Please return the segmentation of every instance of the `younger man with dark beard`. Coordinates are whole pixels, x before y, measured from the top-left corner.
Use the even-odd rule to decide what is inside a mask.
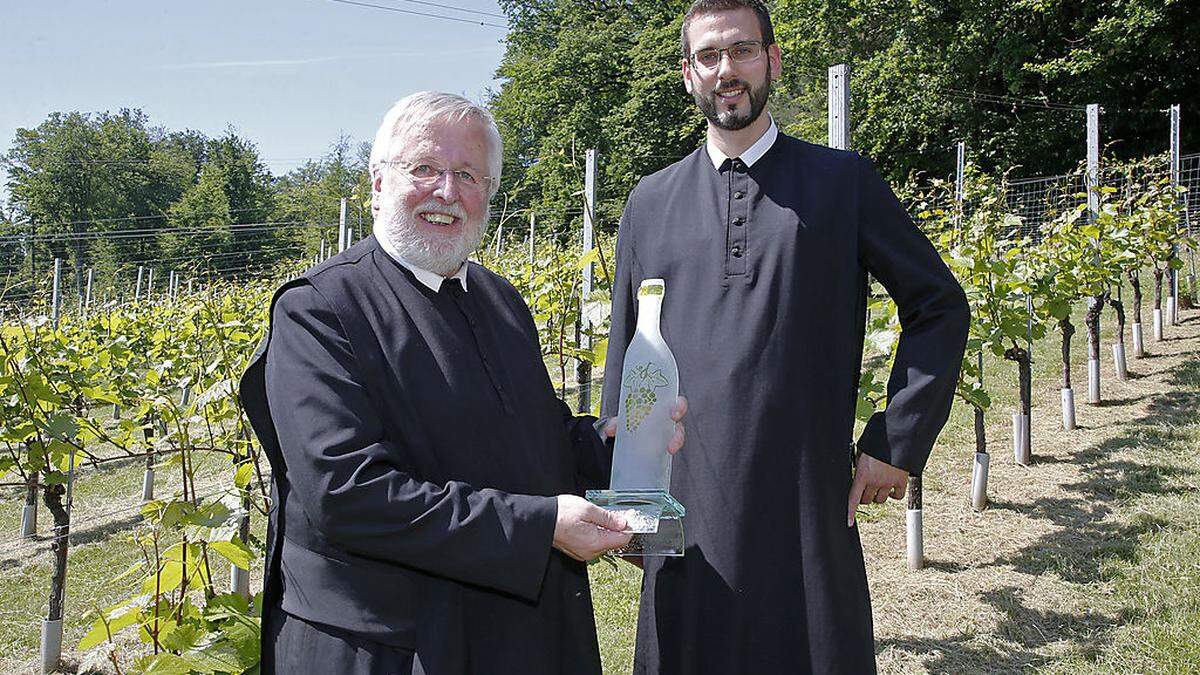
[[[678,363],[680,388],[689,393],[689,449],[673,461],[671,492],[687,508],[683,558],[646,558],[634,673],[871,673],[875,668],[870,601],[854,513],[858,504],[903,497],[908,474],[919,474],[950,409],[967,332],[968,310],[962,290],[866,158],[811,144],[781,134],[767,110],[772,81],[780,76],[782,59],[766,8],[755,0],[696,0],[685,15],[681,34],[683,83],[708,120],[707,143],[685,159],[642,180],[630,196],[620,225],[607,372],[621,372],[624,351],[635,329],[635,291],[645,278],[664,278],[666,287],[661,330]],[[903,328],[889,385],[888,408],[868,421],[854,457],[851,439],[864,328],[867,272],[881,281],[897,304]],[[605,379],[604,412],[615,414],[620,391],[619,377]]]

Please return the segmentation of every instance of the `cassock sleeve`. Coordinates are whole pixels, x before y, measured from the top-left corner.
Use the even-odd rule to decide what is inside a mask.
[[[341,325],[328,303],[313,286],[301,286],[283,292],[273,309],[271,341],[266,363],[266,390],[294,498],[299,500],[310,522],[332,544],[356,555],[394,562],[453,579],[535,599],[539,592],[551,549],[558,505],[554,497],[512,494],[453,481],[440,485],[420,480],[395,463],[404,454],[394,444],[402,441],[386,438],[378,412],[356,373],[356,361]]]
[[[858,197],[859,203],[858,242],[861,265],[880,280],[896,304],[902,328],[887,388],[887,406],[869,419],[857,445],[862,452],[919,476],[948,416],[956,387],[969,324],[969,308],[963,291],[927,238],[919,230],[867,158],[858,158]]]
[[[606,489],[610,482],[612,454],[611,445],[604,442],[595,426],[598,418],[588,415],[574,415],[569,406],[559,399],[563,423],[576,461],[576,474],[577,492],[581,494],[588,489]]]

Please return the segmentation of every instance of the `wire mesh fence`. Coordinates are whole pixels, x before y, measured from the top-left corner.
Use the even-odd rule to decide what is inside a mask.
[[[1047,222],[1057,216],[1070,202],[1075,195],[1086,191],[1086,182],[1084,174],[1068,174],[1057,176],[1030,178],[1007,181],[1005,195],[1008,209],[1022,220],[1019,235],[1037,240],[1039,233]]]
[[[1066,209],[1074,207],[1084,199],[1087,191],[1087,178],[1083,171],[1055,176],[1010,179],[1005,182],[1005,199],[1009,211],[1021,219],[1020,235],[1036,241],[1047,223],[1058,216]],[[1180,157],[1179,185],[1185,189],[1183,198],[1184,214],[1187,231],[1194,236],[1200,229],[1200,153]],[[1169,176],[1169,168],[1164,161],[1161,167],[1143,168],[1141,174],[1102,169],[1098,178],[1098,186],[1114,188],[1118,194],[1123,194],[1136,187],[1136,181]]]
[[[1200,153],[1180,157],[1180,185],[1186,189],[1184,196],[1187,231],[1193,236],[1200,234]]]

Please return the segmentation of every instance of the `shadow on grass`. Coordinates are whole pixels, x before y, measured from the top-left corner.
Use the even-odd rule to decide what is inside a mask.
[[[1043,659],[1037,654],[1024,650],[1003,650],[980,642],[976,637],[969,634],[961,633],[951,637],[934,639],[924,638],[898,638],[879,641],[876,648],[881,651],[892,648],[908,653],[930,655],[922,664],[925,672],[935,675],[959,675],[963,673],[1022,673],[1041,663]]]
[[[1094,404],[1094,407],[1102,408],[1119,407],[1125,406],[1140,402],[1147,399],[1150,395],[1144,395],[1135,397],[1116,399],[1102,399],[1099,404]]]
[[[1024,603],[1024,590],[1013,585],[981,593],[981,598],[1003,616],[996,631],[997,636],[1020,647],[1013,649],[1003,649],[984,643],[976,636],[966,633],[939,639],[904,638],[880,641],[879,648],[893,648],[906,652],[930,655],[922,664],[928,673],[945,675],[982,672],[993,673],[1022,673],[1044,664],[1053,658],[1037,653],[1038,649],[1066,640],[1076,644],[1086,658],[1099,653],[1104,641],[1094,638],[1124,623],[1129,618],[1121,614],[1115,618],[1092,614],[1078,614],[1032,609]]]
[[[957,573],[966,571],[973,568],[972,567],[953,560],[940,560],[926,557],[925,565],[927,568],[946,573]]]
[[[87,528],[73,530],[70,538],[72,545],[83,545],[107,540],[115,534],[132,531],[133,526],[143,521],[143,517],[136,513],[121,519],[110,521]]]
[[[1066,496],[1041,498],[1029,503],[995,500],[988,508],[1014,511],[1055,524],[1056,528],[1013,555],[990,563],[1033,575],[1051,574],[1071,583],[1084,585],[1102,581],[1111,562],[1132,561],[1139,555],[1139,539],[1144,534],[1174,524],[1166,518],[1138,515],[1124,522],[1111,522],[1110,514],[1138,496],[1182,494],[1193,490],[1195,470],[1157,463],[1151,454],[1145,463],[1116,457],[1117,453],[1175,446],[1186,452],[1185,434],[1177,429],[1193,424],[1200,414],[1200,360],[1192,359],[1179,363],[1168,377],[1169,389],[1152,395],[1145,415],[1123,424],[1119,435],[1072,452],[1069,460],[1081,468],[1081,480],[1062,486]],[[1052,658],[1037,652],[1053,643],[1070,643],[1073,652],[1091,660],[1109,642],[1112,629],[1136,617],[1124,611],[1114,618],[1087,612],[1063,612],[1032,608],[1019,587],[1008,587],[981,592],[980,599],[1004,615],[996,634],[1014,647],[997,648],[968,633],[940,639],[902,637],[878,642],[877,651],[894,649],[923,656],[923,665],[930,673],[1019,672],[1042,665]],[[971,569],[956,562],[931,561],[929,567],[953,574]]]
[[[118,534],[130,531],[133,526],[143,521],[143,517],[136,513],[123,518],[109,521],[85,527],[78,527],[72,530],[70,540],[72,547],[106,541]],[[4,553],[8,556],[0,559],[0,571],[20,568],[28,564],[32,556],[49,554],[53,538],[47,534],[37,536],[15,548]]]
[[[1038,465],[1053,465],[1063,463],[1067,461],[1057,457],[1037,454],[1036,449],[1036,437],[1035,437],[1033,449],[1030,455],[1029,464],[1027,468],[1031,470]]]

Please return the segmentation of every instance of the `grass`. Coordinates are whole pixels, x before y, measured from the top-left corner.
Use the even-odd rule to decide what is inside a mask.
[[[1099,563],[1096,587],[1108,591],[1123,620],[1094,651],[1077,654],[1043,668],[1046,673],[1195,673],[1200,667],[1200,487],[1200,465],[1195,456],[1200,444],[1200,432],[1195,417],[1200,399],[1200,361],[1194,358],[1174,368],[1169,377],[1186,390],[1165,396],[1148,418],[1132,425],[1108,448],[1117,452],[1134,450],[1141,459],[1136,467],[1129,467],[1128,481],[1116,481],[1111,492],[1123,505],[1129,530],[1138,534],[1126,549],[1117,547]],[[1191,421],[1184,421],[1180,416],[1191,413]]]
[[[84,616],[85,610],[98,606],[104,608],[134,594],[133,590],[141,579],[128,579],[114,585],[110,579],[140,558],[140,553],[124,535],[114,533],[111,537],[99,544],[80,544],[70,551],[68,560],[67,601],[70,611],[64,620],[64,631],[68,637],[64,646],[69,648],[80,639],[90,626],[91,621]],[[38,655],[41,620],[46,616],[52,565],[51,556],[43,555],[26,564],[8,567],[0,583],[0,605],[3,619],[0,623],[0,651],[14,661],[25,661]],[[3,671],[12,673],[13,663],[5,659]]]
[[[618,561],[615,567],[602,560],[589,567],[598,639],[605,673],[626,671],[633,660],[635,631],[637,620],[642,573],[638,568],[624,561]]]
[[[1147,345],[1153,354],[1145,360],[1130,359],[1131,380],[1117,381],[1111,365],[1111,323],[1106,323],[1102,369],[1103,406],[1078,405],[1079,431],[1061,431],[1059,417],[1057,335],[1043,341],[1035,348],[1034,463],[1027,469],[1013,464],[1008,415],[1016,408],[1015,366],[993,360],[986,371],[1003,382],[987,424],[992,457],[991,508],[979,515],[966,508],[973,444],[969,410],[958,404],[926,472],[939,477],[943,488],[925,494],[927,569],[912,574],[903,568],[903,510],[892,504],[891,517],[863,528],[874,605],[878,653],[881,672],[1190,672],[1186,659],[1171,657],[1173,650],[1193,655],[1200,644],[1196,633],[1162,641],[1167,635],[1153,628],[1197,621],[1197,558],[1179,544],[1200,539],[1196,483],[1200,474],[1200,384],[1198,355],[1200,319],[1192,312],[1186,324],[1168,329],[1169,341]],[[1072,348],[1077,402],[1086,400],[1086,339],[1077,337]],[[1159,568],[1182,570],[1171,592],[1158,587]]]

